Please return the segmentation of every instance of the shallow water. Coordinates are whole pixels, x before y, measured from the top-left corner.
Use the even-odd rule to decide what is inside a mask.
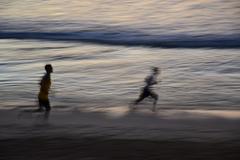
[[[38,83],[41,77],[44,73],[44,64],[51,63],[55,69],[52,75],[53,84],[50,96],[53,105],[62,105],[83,107],[90,106],[106,106],[127,105],[138,96],[140,89],[144,84],[143,80],[150,72],[150,66],[156,66],[160,67],[162,71],[159,78],[162,82],[158,84],[155,88],[160,97],[158,107],[165,108],[224,109],[238,109],[239,105],[240,84],[239,83],[240,77],[239,70],[240,64],[239,49],[169,49],[138,47],[113,46],[88,44],[84,43],[42,41],[34,40],[0,40],[1,54],[0,53],[1,75],[0,80],[1,94],[0,98],[1,107],[9,106],[34,105],[39,88]],[[152,102],[148,99],[144,104],[149,107]]]

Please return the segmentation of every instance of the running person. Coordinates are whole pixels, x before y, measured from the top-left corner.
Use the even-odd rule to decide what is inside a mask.
[[[153,67],[152,70],[152,74],[149,76],[145,78],[145,85],[142,90],[140,96],[139,94],[139,98],[136,100],[135,100],[134,104],[136,105],[140,102],[147,97],[149,97],[149,96],[154,99],[153,106],[153,110],[154,112],[156,110],[156,106],[158,98],[158,94],[153,91],[153,87],[152,86],[158,83],[157,81],[157,77],[159,73],[159,68],[157,67]]]
[[[37,110],[42,111],[43,109],[43,107],[45,107],[46,111],[50,111],[51,109],[51,108],[48,96],[51,85],[51,73],[53,72],[53,68],[52,68],[51,64],[46,64],[48,65],[45,65],[46,74],[43,76],[39,84],[40,86],[40,90],[38,96],[39,105],[39,109]]]

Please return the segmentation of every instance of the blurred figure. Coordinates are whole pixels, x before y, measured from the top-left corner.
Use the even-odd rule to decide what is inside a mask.
[[[138,99],[136,100],[135,100],[134,104],[136,105],[140,102],[147,97],[149,97],[149,96],[154,99],[153,106],[152,110],[155,111],[156,111],[156,106],[158,98],[158,94],[153,91],[153,85],[157,84],[158,83],[157,79],[157,75],[158,76],[160,72],[158,67],[153,67],[152,70],[152,74],[149,76],[145,78],[145,85],[142,90],[140,94]]]
[[[43,107],[45,107],[46,112],[51,110],[51,108],[48,96],[51,84],[51,73],[53,72],[53,68],[52,68],[51,64],[46,64],[48,65],[45,65],[46,74],[43,76],[39,84],[40,86],[40,90],[38,96],[39,103],[39,107],[38,111],[43,111]]]

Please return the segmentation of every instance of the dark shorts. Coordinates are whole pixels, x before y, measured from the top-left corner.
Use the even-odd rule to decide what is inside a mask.
[[[137,101],[135,102],[137,103],[146,98],[146,97],[150,97],[156,100],[158,99],[158,96],[155,92],[154,93],[150,87],[144,87],[142,90],[142,91]]]
[[[40,108],[45,107],[46,109],[46,111],[50,111],[51,109],[49,100],[43,100],[39,98],[38,101],[39,99],[39,106]]]

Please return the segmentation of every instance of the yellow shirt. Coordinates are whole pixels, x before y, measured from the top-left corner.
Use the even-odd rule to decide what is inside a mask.
[[[44,100],[48,100],[48,96],[51,84],[51,82],[50,75],[45,74],[47,75],[43,76],[43,77],[40,83],[40,91],[38,97],[39,99]]]

